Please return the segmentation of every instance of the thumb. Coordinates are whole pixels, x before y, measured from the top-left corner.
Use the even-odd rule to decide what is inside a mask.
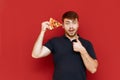
[[[76,38],[76,42],[81,44],[81,40],[80,42],[79,38]]]
[[[80,42],[78,38],[75,39],[77,40],[75,41]]]

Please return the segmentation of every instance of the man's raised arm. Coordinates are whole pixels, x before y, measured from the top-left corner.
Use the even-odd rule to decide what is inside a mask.
[[[41,31],[33,47],[32,53],[32,57],[35,58],[39,58],[44,57],[50,54],[51,52],[47,47],[43,46],[43,43],[44,35],[47,29],[49,29],[49,23],[50,22],[47,21],[43,22],[41,26],[42,26],[41,29]]]

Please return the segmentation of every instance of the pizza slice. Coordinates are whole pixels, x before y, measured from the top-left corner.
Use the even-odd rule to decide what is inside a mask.
[[[51,30],[58,27],[62,26],[62,24],[56,20],[52,18],[51,17],[49,21],[50,23],[50,30]]]

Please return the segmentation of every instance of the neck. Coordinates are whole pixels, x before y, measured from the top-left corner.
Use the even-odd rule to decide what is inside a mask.
[[[70,42],[71,41],[79,37],[78,36],[77,34],[73,36],[72,37],[67,35],[66,33],[65,35],[69,40],[70,38]]]

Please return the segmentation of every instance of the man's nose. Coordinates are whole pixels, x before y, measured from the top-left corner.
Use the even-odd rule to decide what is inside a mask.
[[[69,26],[71,27],[69,28],[73,28],[73,24],[71,22]]]

